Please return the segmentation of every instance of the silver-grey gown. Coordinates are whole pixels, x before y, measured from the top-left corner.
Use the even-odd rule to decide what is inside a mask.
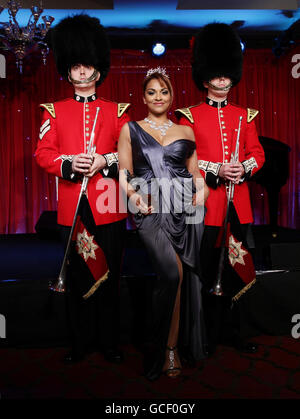
[[[152,321],[148,336],[149,350],[145,362],[145,374],[148,379],[156,379],[160,374],[163,367],[171,322],[179,281],[179,273],[176,258],[176,253],[180,257],[183,268],[183,279],[181,289],[181,298],[178,349],[182,357],[191,357],[196,361],[204,358],[205,333],[202,308],[201,287],[201,273],[199,256],[204,224],[203,219],[204,207],[193,207],[191,201],[192,195],[195,191],[192,175],[187,171],[186,160],[191,156],[195,149],[195,142],[188,139],[179,139],[166,146],[160,144],[136,122],[129,122],[133,161],[133,168],[135,179],[139,179],[140,191],[151,192],[155,213],[145,216],[135,214],[134,218],[140,237],[146,248],[156,272],[157,278],[152,298]]]

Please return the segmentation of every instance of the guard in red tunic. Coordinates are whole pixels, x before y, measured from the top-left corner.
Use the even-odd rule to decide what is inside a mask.
[[[237,215],[239,226],[243,236],[243,241],[248,249],[254,246],[250,228],[253,219],[247,180],[257,171],[261,168],[264,162],[264,151],[258,139],[254,120],[259,111],[252,109],[245,109],[228,101],[227,96],[231,88],[239,82],[242,74],[242,54],[240,40],[234,29],[225,24],[217,23],[207,25],[196,35],[193,50],[192,72],[194,81],[200,90],[207,90],[207,96],[205,102],[175,111],[182,124],[190,125],[193,129],[195,134],[199,166],[210,190],[210,194],[206,203],[205,230],[202,243],[201,262],[203,269],[203,280],[206,285],[206,290],[211,290],[216,280],[220,254],[218,247],[218,239],[220,235],[220,227],[223,227],[227,209],[230,181],[234,184],[233,204]],[[231,312],[219,304],[213,305],[210,298],[206,312],[208,319],[208,332],[211,342],[211,348],[215,348],[215,344],[229,341],[240,350],[253,353],[256,349],[255,344],[244,342],[240,337]],[[229,265],[228,258],[225,258],[225,272],[222,285],[224,292],[232,298],[245,285]],[[225,326],[220,319],[230,317],[228,329],[224,334]],[[239,136],[238,160],[234,162],[237,140]],[[221,299],[226,302],[226,298],[216,297]]]
[[[117,189],[118,185],[114,175],[117,174],[118,165],[117,152],[117,143],[120,130],[124,123],[129,120],[126,111],[130,104],[119,104],[97,97],[96,92],[88,96],[82,96],[78,93],[74,93],[74,97],[53,103],[41,104],[43,114],[36,156],[38,164],[48,172],[58,177],[58,221],[59,225],[71,226],[75,212],[81,185],[81,174],[88,174],[81,170],[79,159],[80,154],[83,162],[89,165],[90,160],[94,157],[94,168],[100,160],[96,171],[92,168],[87,190],[88,200],[93,213],[94,219],[97,225],[107,224],[124,219],[127,214],[118,211],[119,205]],[[94,144],[97,151],[91,156],[86,155],[88,148],[97,108],[99,108],[99,112],[95,127]],[[107,199],[107,205],[101,206],[103,200],[100,196],[104,193]],[[83,66],[79,66],[81,75],[87,71]],[[78,159],[78,170],[76,170],[76,159]]]
[[[88,178],[88,186],[84,197],[88,202],[95,228],[95,237],[87,236],[88,240],[92,240],[101,245],[109,271],[108,277],[99,288],[94,287],[89,293],[89,298],[83,300],[80,290],[86,273],[72,263],[68,266],[67,289],[67,305],[71,328],[72,350],[65,358],[65,362],[72,363],[81,361],[89,351],[99,348],[110,362],[118,362],[122,361],[122,354],[118,348],[119,336],[119,282],[121,262],[126,224],[126,211],[120,207],[117,177],[118,171],[117,144],[121,128],[129,119],[127,112],[129,105],[124,103],[119,104],[97,97],[96,89],[106,77],[110,66],[110,51],[107,37],[98,19],[85,15],[78,15],[62,20],[57,26],[48,32],[48,43],[53,50],[58,72],[74,86],[74,97],[57,102],[41,104],[43,114],[36,154],[37,163],[49,173],[58,177],[58,222],[64,243],[67,243],[73,221],[84,175]],[[78,244],[83,253],[85,249],[84,244]],[[92,250],[98,248],[95,244]],[[92,141],[93,148],[89,149]]]
[[[197,145],[198,165],[210,189],[210,194],[206,204],[207,210],[205,221],[206,226],[223,226],[227,204],[227,192],[228,184],[227,180],[234,180],[238,177],[234,193],[234,203],[240,222],[244,224],[253,222],[252,212],[248,187],[246,180],[250,178],[255,172],[261,168],[264,162],[264,152],[258,140],[254,119],[258,112],[252,109],[244,109],[237,105],[229,103],[226,98],[220,101],[207,97],[205,102],[183,109],[178,109],[177,113],[183,115],[180,121],[181,124],[190,125],[194,130]],[[239,142],[239,164],[230,163],[232,155],[235,151],[240,115],[242,118]],[[223,86],[230,81],[225,78],[216,78],[215,83]]]

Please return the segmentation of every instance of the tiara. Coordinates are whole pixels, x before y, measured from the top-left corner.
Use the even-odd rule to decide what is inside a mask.
[[[166,69],[161,67],[158,67],[150,69],[147,71],[146,78],[155,73],[158,73],[168,78],[169,78],[168,74],[166,73]]]

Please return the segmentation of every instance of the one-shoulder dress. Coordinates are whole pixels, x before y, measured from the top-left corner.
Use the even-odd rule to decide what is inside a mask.
[[[178,139],[167,145],[163,146],[148,133],[137,123],[133,121],[129,123],[132,152],[134,177],[141,180],[140,191],[148,189],[153,197],[153,204],[155,212],[146,216],[134,213],[134,220],[140,237],[148,253],[157,275],[157,279],[154,289],[152,299],[151,327],[148,335],[148,339],[153,348],[151,359],[146,365],[145,375],[149,378],[156,378],[161,372],[164,363],[169,331],[179,282],[179,273],[176,258],[176,253],[182,262],[183,270],[183,279],[181,287],[180,315],[178,345],[179,352],[187,354],[197,361],[204,358],[205,332],[202,308],[201,287],[201,269],[199,257],[204,225],[204,207],[192,206],[192,194],[196,191],[192,176],[186,168],[186,162],[195,150],[195,142],[188,139]]]

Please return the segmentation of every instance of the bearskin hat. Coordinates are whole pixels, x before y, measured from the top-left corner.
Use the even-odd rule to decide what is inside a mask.
[[[56,26],[49,30],[46,37],[46,42],[53,51],[54,57],[59,74],[68,81],[68,72],[73,64],[80,64],[92,66],[100,72],[100,78],[96,85],[101,84],[107,75],[110,67],[110,48],[108,38],[103,27],[98,19],[85,14],[80,14],[65,18],[59,22]]]
[[[212,23],[203,27],[201,31],[196,35],[193,47],[192,68],[192,74],[195,84],[200,90],[204,90],[203,82],[207,82],[214,78],[223,76],[231,79],[233,87],[240,81],[242,74],[242,70],[243,56],[239,37],[235,30],[229,25],[222,23]]]

